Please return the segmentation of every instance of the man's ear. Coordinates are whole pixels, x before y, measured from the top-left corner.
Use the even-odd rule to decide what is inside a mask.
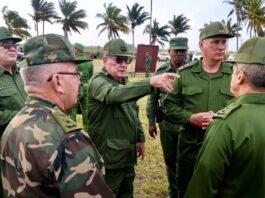
[[[244,71],[239,71],[236,77],[236,81],[238,85],[241,85],[245,83],[246,79],[246,75]]]
[[[105,55],[103,58],[103,64],[105,65],[107,61],[107,57]]]
[[[64,94],[65,90],[64,92],[64,82],[61,75],[55,74],[54,74],[51,81],[53,87],[55,91],[59,93],[60,94]]]
[[[203,41],[199,41],[199,47],[202,52],[203,45]]]

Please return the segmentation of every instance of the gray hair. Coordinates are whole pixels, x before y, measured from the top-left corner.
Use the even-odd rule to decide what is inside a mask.
[[[25,85],[33,83],[37,83],[40,85],[47,83],[47,79],[50,77],[52,69],[52,65],[44,64],[42,65],[37,65],[25,67],[21,68],[20,73],[21,71],[21,76],[25,84]]]
[[[237,72],[242,71],[244,72],[247,78],[247,79],[254,87],[259,88],[265,88],[265,65],[257,64],[249,64],[237,63],[236,66],[236,70]]]

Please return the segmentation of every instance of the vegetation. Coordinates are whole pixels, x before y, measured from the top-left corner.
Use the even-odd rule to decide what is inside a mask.
[[[140,25],[144,23],[146,20],[150,19],[149,14],[148,12],[143,12],[141,11],[145,8],[142,6],[141,6],[137,3],[136,3],[131,7],[133,8],[129,8],[128,4],[126,7],[127,7],[128,14],[127,12],[128,18],[128,22],[130,23],[132,35],[133,42],[132,43],[134,48],[134,33],[135,27]]]
[[[188,25],[188,21],[189,23],[190,19],[188,19],[182,14],[176,17],[174,14],[173,19],[174,20],[171,20],[167,23],[169,23],[169,28],[171,29],[170,33],[174,35],[176,38],[178,34],[182,33],[186,33],[186,31],[191,29],[190,25]]]
[[[145,28],[143,33],[147,33],[151,35],[151,45],[154,45],[157,41],[163,48],[164,46],[164,42],[166,42],[168,41],[168,37],[170,34],[168,30],[168,25],[165,25],[160,27],[158,22],[157,22],[155,18],[152,26],[148,25]]]
[[[102,19],[104,21],[98,25],[97,28],[97,29],[101,27],[103,27],[102,28],[99,33],[100,36],[104,31],[107,31],[108,35],[108,39],[111,40],[115,38],[119,37],[119,31],[127,34],[128,32],[129,34],[129,27],[127,26],[128,22],[126,17],[122,15],[121,14],[122,9],[115,7],[117,6],[112,5],[112,3],[108,4],[108,7],[105,2],[104,5],[105,13],[99,13],[95,16]]]
[[[76,1],[71,2],[66,0],[62,0],[60,1],[59,2],[59,6],[61,11],[63,15],[63,18],[59,17],[60,19],[55,21],[58,23],[60,23],[64,26],[62,28],[64,32],[64,36],[68,39],[68,32],[75,31],[73,32],[77,32],[80,34],[79,28],[84,29],[88,28],[88,24],[84,21],[80,20],[86,18],[86,11],[82,9],[76,11],[78,2]]]
[[[26,38],[32,35],[26,30],[30,29],[29,24],[28,26],[27,20],[19,16],[18,12],[9,10],[7,6],[4,6],[2,9],[2,15],[6,25],[9,31],[13,34],[18,36],[22,38]]]
[[[35,29],[37,33],[38,36],[39,34],[38,23],[41,22],[43,23],[43,35],[44,33],[44,25],[45,21],[52,23],[51,19],[56,19],[58,18],[57,14],[55,10],[54,3],[43,0],[31,0],[31,4],[33,9],[33,14],[30,14],[30,15],[35,23]]]

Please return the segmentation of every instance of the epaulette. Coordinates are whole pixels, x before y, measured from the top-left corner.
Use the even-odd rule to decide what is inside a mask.
[[[212,117],[215,118],[215,117],[224,119],[228,117],[228,115],[232,113],[232,112],[237,109],[242,105],[240,104],[234,104],[230,105],[221,110],[220,110]]]
[[[198,63],[198,59],[197,61],[192,62],[184,65],[178,68],[179,72],[180,71],[193,66],[194,65]]]
[[[77,126],[76,124],[69,116],[62,112],[53,112],[52,114],[55,119],[62,128],[66,134],[67,133],[75,130],[83,129],[82,128],[78,127]]]

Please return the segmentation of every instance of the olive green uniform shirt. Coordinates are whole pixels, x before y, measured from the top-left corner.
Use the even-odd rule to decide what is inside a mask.
[[[148,118],[149,126],[152,125],[154,125],[156,121],[156,115],[158,107],[164,108],[164,99],[167,93],[163,90],[162,89],[154,88],[151,93],[149,97],[148,97],[146,113]],[[155,73],[155,75],[157,75],[168,72],[171,73],[177,73],[177,70],[172,66],[170,62],[168,62],[164,64],[159,68],[157,70]]]
[[[195,113],[211,111],[216,112],[226,106],[228,101],[233,98],[230,92],[230,83],[231,79],[232,69],[231,65],[223,62],[218,72],[210,75],[202,69],[202,61],[200,60],[184,66],[179,69],[180,78],[174,81],[173,86],[173,91],[169,93],[165,99],[165,107],[167,115],[178,124],[184,125],[187,131],[196,133],[202,131],[202,129],[194,126],[188,125],[187,122],[191,115]],[[203,137],[202,138],[198,141],[202,141]]]
[[[24,90],[24,84],[21,78],[18,68],[14,66],[12,69],[13,71],[13,75],[6,71],[2,68],[0,66],[0,137],[10,121],[18,112],[25,104],[26,94]]]
[[[185,198],[209,198],[213,197],[224,198],[260,198],[265,197],[265,135],[264,131],[265,127],[265,93],[251,93],[240,96],[231,101],[230,105],[216,114],[207,132],[206,138],[198,157],[192,179],[185,195]]]
[[[137,100],[151,92],[150,83],[150,78],[137,82],[129,83],[125,78],[123,84],[121,84],[115,80],[103,69],[102,71],[94,75],[90,80],[88,94],[89,127],[88,131],[94,143],[95,143],[105,162],[107,169],[118,169],[135,166],[136,160],[136,143],[145,141],[144,133],[138,116],[138,107],[136,103]]]

